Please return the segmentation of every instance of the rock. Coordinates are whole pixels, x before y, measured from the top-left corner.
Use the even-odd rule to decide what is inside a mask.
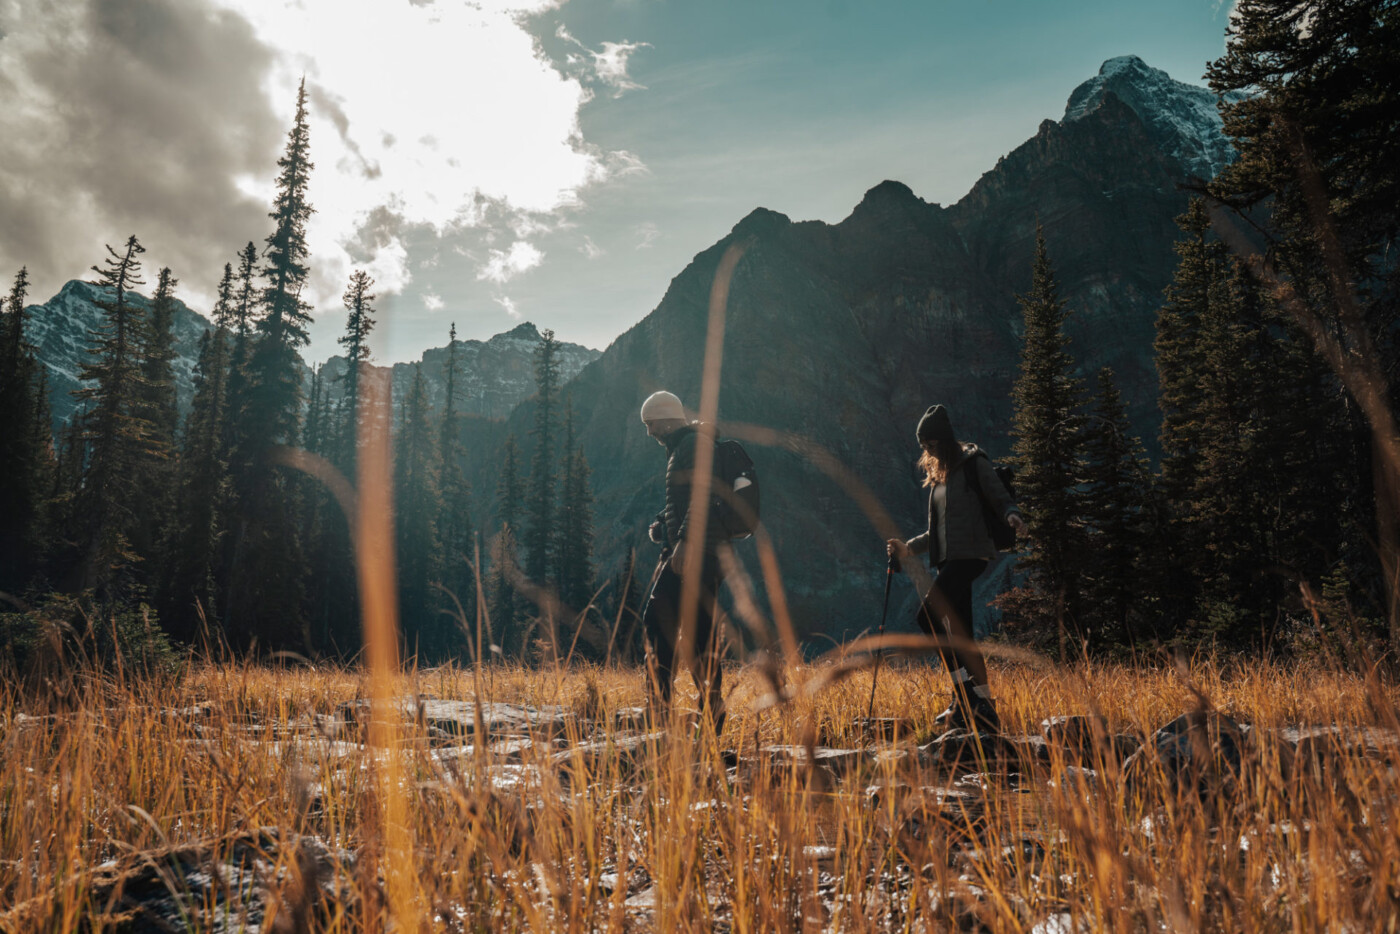
[[[485,731],[491,735],[552,735],[564,732],[569,721],[568,709],[559,705],[536,706],[502,703],[482,703],[481,714]],[[443,738],[473,735],[476,731],[476,705],[475,701],[409,697],[396,699],[394,706],[403,716],[414,718],[430,735]],[[343,724],[362,728],[368,724],[371,714],[372,703],[366,698],[340,704],[338,715]]]
[[[1052,717],[1042,721],[1041,728],[1042,736],[1049,747],[1061,749],[1067,757],[1084,766],[1099,767],[1109,759],[1121,763],[1141,746],[1140,740],[1129,734],[1111,734],[1106,720],[1100,716],[1073,715]]]
[[[923,746],[919,747],[918,760],[921,764],[952,769],[960,768],[977,770],[1002,769],[1009,763],[1018,763],[1021,757],[1021,750],[1014,742],[1000,735],[979,736],[969,731],[949,730]]]
[[[614,774],[631,771],[641,760],[663,748],[668,735],[663,730],[644,734],[615,735],[599,741],[579,744],[553,754],[550,758],[551,765],[576,777],[586,777],[591,780],[612,770]]]
[[[161,932],[179,930],[258,930],[270,909],[293,924],[289,929],[305,930],[334,903],[346,904],[353,896],[350,888],[337,888],[337,875],[344,881],[356,860],[348,851],[332,849],[316,837],[283,834],[273,827],[234,837],[134,853],[74,876],[64,884],[81,886],[102,915],[94,919],[101,928],[135,932]],[[0,915],[1,930],[34,930],[31,920],[42,916],[48,905],[21,904]],[[278,865],[295,864],[297,872],[278,873]]]
[[[1230,717],[1215,711],[1193,711],[1179,717],[1155,731],[1149,742],[1130,756],[1123,764],[1123,775],[1129,783],[1140,784],[1148,781],[1153,767],[1163,770],[1173,792],[1195,791],[1203,797],[1235,787],[1242,773],[1247,731]]]

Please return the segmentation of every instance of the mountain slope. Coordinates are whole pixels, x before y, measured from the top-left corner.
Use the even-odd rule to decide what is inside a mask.
[[[1041,224],[1070,309],[1072,349],[1087,376],[1106,364],[1115,368],[1136,429],[1148,441],[1157,433],[1152,338],[1156,308],[1174,267],[1175,218],[1188,203],[1182,184],[1196,173],[1201,152],[1211,153],[1218,124],[1167,119],[1195,107],[1203,90],[1174,82],[1135,59],[1120,59],[1074,92],[1065,119],[1044,122],[1034,137],[1005,157],[951,208],[928,204],[899,182],[882,182],[840,224],[794,223],[779,213],[757,209],[677,276],[653,313],[620,337],[566,387],[586,416],[585,449],[593,469],[600,558],[607,567],[619,566],[632,548],[651,561],[644,528],[660,501],[664,454],[644,433],[636,412],[648,392],[666,387],[697,407],[709,290],[720,257],[730,244],[746,245],[730,287],[720,400],[721,420],[757,424],[800,436],[835,456],[864,482],[907,537],[920,529],[927,500],[914,473],[916,419],[934,401],[950,405],[958,432],[1004,458],[1009,452],[1010,391],[1018,364],[1020,317],[1015,295],[1028,288],[1036,223]],[[805,632],[842,636],[876,624],[883,565],[882,533],[842,489],[794,450],[748,444],[764,482],[764,520],[772,535],[795,619]],[[518,437],[525,437],[533,414],[527,402],[509,420]],[[901,618],[912,615],[913,591],[903,584]]]

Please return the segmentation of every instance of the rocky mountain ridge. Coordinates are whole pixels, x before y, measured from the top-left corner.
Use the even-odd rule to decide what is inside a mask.
[[[101,289],[84,280],[71,280],[48,302],[27,306],[26,334],[47,374],[51,408],[55,429],[69,422],[77,406],[72,392],[79,388],[81,367],[89,360],[93,336],[104,322],[104,312],[96,305]],[[533,354],[542,336],[533,324],[526,322],[484,341],[458,340],[460,376],[457,405],[461,413],[499,419],[535,392]],[[194,376],[201,338],[212,326],[209,320],[177,299],[173,319],[175,350],[174,367],[177,397],[182,413],[188,411],[194,395]],[[440,409],[445,400],[445,371],[448,347],[426,349],[420,360],[432,405]],[[562,341],[559,348],[561,379],[568,380],[601,351]],[[338,398],[346,364],[345,357],[333,356],[322,366],[331,398]],[[393,398],[403,398],[412,383],[414,363],[392,364]],[[149,314],[150,299],[132,291],[132,301]],[[312,373],[308,367],[305,372],[308,382]]]
[[[730,283],[719,405],[722,424],[764,426],[789,440],[775,445],[748,443],[764,482],[764,519],[781,566],[788,605],[801,631],[841,638],[877,624],[883,571],[883,537],[894,528],[907,537],[920,530],[927,502],[914,471],[914,425],[926,405],[948,403],[959,434],[1003,458],[1010,454],[1010,393],[1019,362],[1021,318],[1016,296],[1028,289],[1036,225],[1042,226],[1070,317],[1071,348],[1086,379],[1103,366],[1113,367],[1136,431],[1152,448],[1158,424],[1153,341],[1156,312],[1175,266],[1176,217],[1187,207],[1187,182],[1229,154],[1219,150],[1219,122],[1199,107],[1204,90],[1176,82],[1134,58],[1114,59],[1071,94],[1064,119],[1043,122],[1034,136],[1001,159],[954,205],[927,204],[899,181],[881,182],[840,223],[796,222],[777,212],[757,208],[675,277],[657,308],[618,339],[567,386],[585,420],[581,438],[593,469],[598,557],[607,571],[623,565],[634,550],[645,565],[655,553],[644,532],[662,497],[663,455],[643,432],[636,411],[648,392],[665,387],[698,406],[709,293],[721,255],[733,244],[745,250]],[[829,454],[863,485],[880,508],[873,516],[808,453],[814,447]],[[534,415],[529,401],[513,412],[506,429],[525,440]],[[490,444],[483,444],[476,488],[492,490]],[[901,584],[901,606],[890,617],[907,626],[917,597]],[[1006,562],[980,583],[983,597],[1006,583]]]

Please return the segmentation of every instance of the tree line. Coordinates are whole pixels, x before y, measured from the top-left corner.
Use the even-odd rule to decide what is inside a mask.
[[[1139,649],[1151,645],[1400,651],[1400,438],[1393,420],[1400,386],[1400,323],[1395,247],[1400,215],[1400,113],[1395,110],[1400,7],[1375,0],[1241,0],[1233,12],[1225,55],[1207,70],[1239,157],[1213,180],[1193,187],[1197,195],[1179,220],[1178,265],[1157,317],[1155,351],[1161,416],[1159,465],[1153,470],[1130,432],[1111,371],[1099,372],[1092,390],[1082,385],[1064,330],[1066,315],[1043,237],[1038,238],[1031,289],[1022,299],[1026,339],[1014,396],[1014,457],[1033,535],[1020,562],[1023,579],[1000,603],[1013,630],[1069,653]]]
[[[474,526],[458,399],[463,386],[454,324],[449,333],[445,402],[440,413],[431,406],[420,365],[392,413],[365,405],[376,297],[370,275],[355,270],[344,293],[346,370],[336,378],[317,368],[307,386],[299,351],[307,345],[311,306],[300,297],[307,282],[310,152],[303,83],[277,175],[271,232],[261,250],[251,241],[222,272],[209,330],[201,337],[190,412],[182,421],[176,399],[173,325],[178,279],[161,268],[150,303],[141,298],[143,248],[134,234],[93,268],[103,319],[81,373],[75,414],[56,440],[52,434],[45,373],[26,337],[27,270],[21,269],[0,308],[0,477],[8,494],[0,520],[0,587],[12,605],[0,608],[0,651],[22,656],[58,629],[85,637],[100,651],[124,651],[170,660],[181,643],[248,652],[290,651],[310,656],[353,657],[362,644],[352,530],[326,476],[355,484],[363,418],[392,420],[393,490],[400,624],[405,650],[427,661],[475,653],[478,630],[512,651],[550,649],[586,620],[593,595],[592,520],[588,465],[575,435],[572,405],[559,396],[558,341],[546,330],[535,354],[538,400],[531,473],[522,479],[513,437],[506,445],[500,524],[483,545]],[[310,462],[325,466],[313,476],[295,467]],[[495,558],[482,574],[482,552]]]

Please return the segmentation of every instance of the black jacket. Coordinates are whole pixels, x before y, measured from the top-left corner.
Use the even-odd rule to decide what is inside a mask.
[[[666,547],[673,548],[688,535],[692,479],[695,465],[698,435],[695,422],[676,430],[664,439],[668,455],[665,483],[665,506],[655,518],[664,526]],[[706,526],[706,549],[712,548],[725,537],[720,529],[718,520],[711,509]],[[714,481],[712,473],[712,490]]]

